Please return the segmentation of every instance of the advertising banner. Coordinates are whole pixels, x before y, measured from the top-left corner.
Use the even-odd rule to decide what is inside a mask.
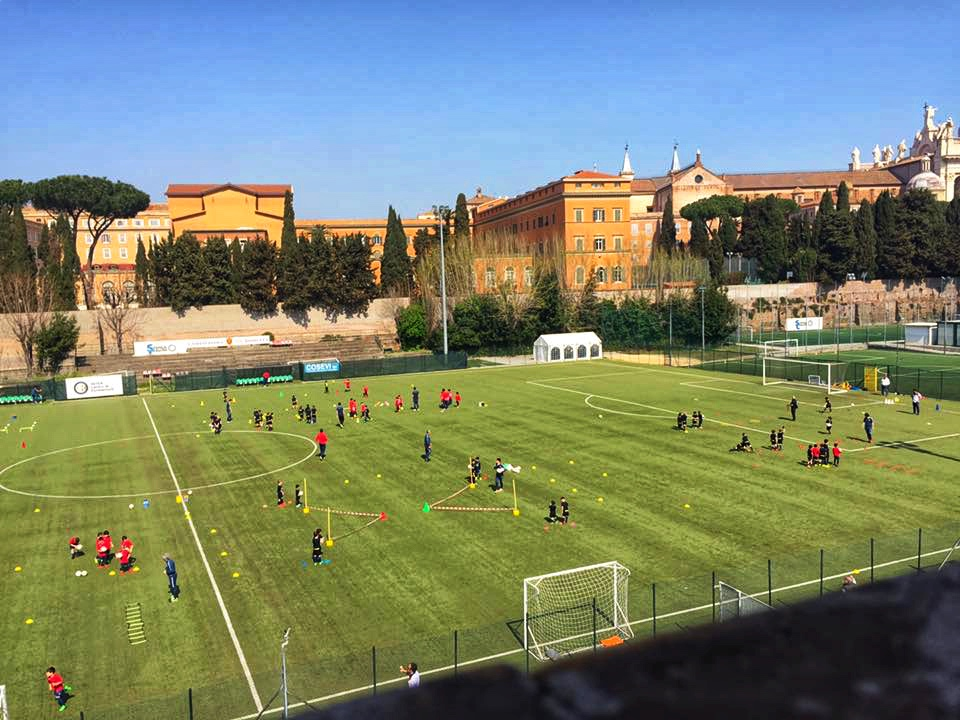
[[[303,374],[336,373],[340,371],[340,361],[334,358],[320,361],[306,362],[303,365]]]
[[[823,329],[823,317],[808,317],[806,318],[788,318],[785,322],[785,330],[789,332],[794,331],[819,330]]]
[[[66,389],[66,398],[69,400],[123,395],[123,376],[119,374],[110,375],[90,376],[79,378],[69,378],[65,381]]]
[[[260,345],[267,345],[271,343],[271,337],[264,335],[256,336],[232,336],[209,338],[194,338],[170,340],[160,340],[138,341],[134,343],[134,356],[172,355],[187,353],[190,349],[207,348],[234,347]]]

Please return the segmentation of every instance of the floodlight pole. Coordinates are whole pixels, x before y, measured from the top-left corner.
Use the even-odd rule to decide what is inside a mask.
[[[287,720],[289,717],[289,709],[288,690],[286,660],[286,649],[289,642],[290,628],[288,627],[284,632],[281,644],[281,683],[283,698],[283,702],[282,719]]]
[[[448,354],[448,336],[447,313],[446,277],[445,268],[444,241],[444,216],[445,206],[435,206],[434,210],[439,222],[440,264],[441,275],[440,279],[441,285],[441,295],[443,338],[443,349],[445,360]]]
[[[705,351],[705,306],[704,301],[705,291],[706,287],[702,285],[697,289],[699,289],[701,296],[701,362],[703,362]]]

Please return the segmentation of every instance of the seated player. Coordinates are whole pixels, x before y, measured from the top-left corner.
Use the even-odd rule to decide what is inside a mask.
[[[746,452],[754,452],[750,441],[746,433],[742,433],[741,441],[731,451]]]
[[[74,536],[68,539],[68,544],[71,560],[84,556],[82,545],[78,536]]]
[[[557,506],[555,501],[552,498],[548,507],[548,513],[547,522],[551,523],[555,523],[558,521],[557,512]]]

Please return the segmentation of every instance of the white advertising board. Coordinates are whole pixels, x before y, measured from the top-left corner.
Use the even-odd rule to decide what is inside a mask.
[[[788,318],[785,322],[785,331],[823,330],[823,317],[808,317],[806,318]]]
[[[79,378],[70,378],[65,381],[66,387],[66,398],[69,400],[123,395],[123,376],[119,374],[110,375],[90,376]]]
[[[265,335],[257,336],[232,336],[209,338],[195,338],[168,340],[160,340],[138,341],[134,343],[134,356],[172,355],[187,353],[190,349],[266,345],[271,343],[270,337]]]

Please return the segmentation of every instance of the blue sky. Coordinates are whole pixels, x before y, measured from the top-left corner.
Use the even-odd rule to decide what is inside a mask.
[[[906,6],[839,9],[830,4],[718,3],[570,2],[311,2],[122,2],[114,0],[0,0],[0,61],[6,79],[0,98],[0,176],[33,179],[63,173],[100,174],[134,183],[160,202],[169,182],[291,182],[295,187],[297,216],[301,218],[383,216],[390,202],[406,216],[481,186],[489,194],[512,195],[584,167],[616,172],[627,140],[637,175],[662,174],[669,165],[673,140],[679,141],[684,163],[701,147],[706,165],[719,172],[843,168],[855,143],[867,158],[874,143],[895,145],[919,129],[924,100],[939,107],[938,120],[960,116],[960,79],[953,47],[960,25],[956,12],[916,13]]]

